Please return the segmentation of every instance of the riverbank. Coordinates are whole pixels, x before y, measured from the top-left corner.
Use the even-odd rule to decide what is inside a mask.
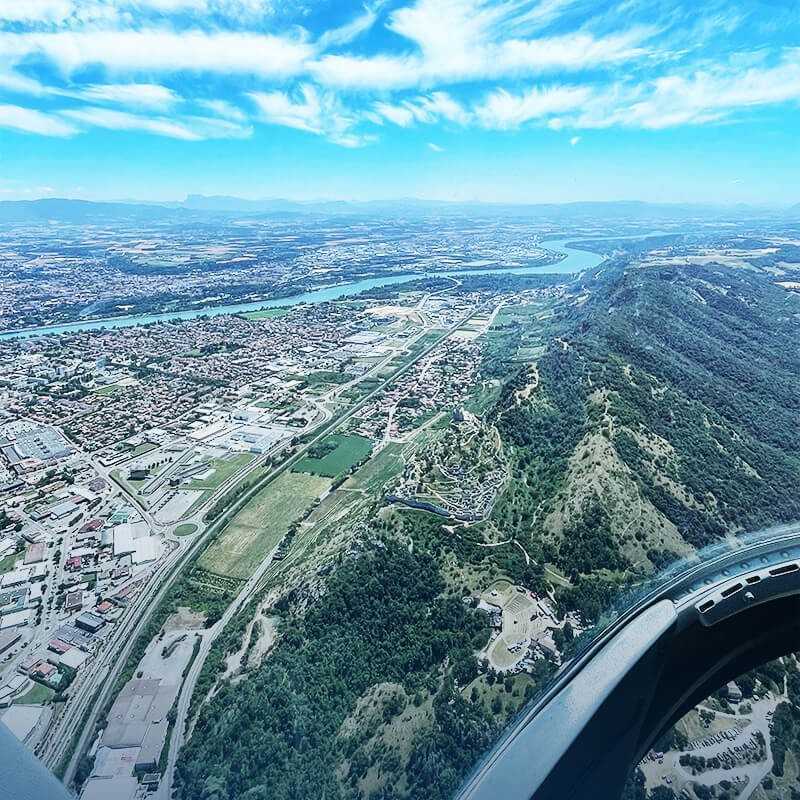
[[[594,267],[603,261],[603,256],[588,251],[566,246],[568,240],[550,240],[540,243],[543,248],[555,253],[561,253],[565,256],[559,263],[524,267],[502,267],[432,271],[424,273],[405,273],[366,279],[329,286],[285,297],[242,303],[163,313],[132,315],[41,326],[0,332],[0,341],[84,331],[123,328],[149,324],[162,321],[183,320],[243,313],[272,308],[290,307],[295,305],[320,303],[352,296],[371,289],[395,285],[425,278],[442,277],[463,277],[498,274],[533,275],[562,274],[566,275],[575,274]]]

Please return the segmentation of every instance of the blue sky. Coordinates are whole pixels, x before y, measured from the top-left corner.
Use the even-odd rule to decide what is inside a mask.
[[[616,0],[388,0],[369,3],[333,0],[0,0],[0,200],[64,195],[94,199],[175,199],[194,193],[264,197],[381,199],[405,196],[527,202],[620,199],[788,204],[800,200],[800,5],[794,0]]]

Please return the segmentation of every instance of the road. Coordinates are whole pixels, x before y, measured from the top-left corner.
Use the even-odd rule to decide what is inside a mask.
[[[185,728],[188,722],[187,716],[195,686],[214,641],[228,622],[251,597],[262,589],[261,580],[272,563],[277,546],[259,565],[254,574],[241,589],[219,621],[210,629],[204,633],[200,649],[181,688],[177,703],[177,716],[170,745],[166,769],[159,788],[158,800],[167,800],[171,796],[176,762],[185,736]],[[333,427],[337,427],[355,414],[379,393],[412,368],[477,313],[480,308],[474,308],[433,342],[345,412],[323,431],[315,436],[307,445],[284,462],[279,469],[283,471],[300,459],[311,446],[328,434]]]
[[[200,633],[201,644],[179,692],[176,709],[176,719],[169,745],[167,765],[154,800],[170,800],[175,767],[180,749],[184,742],[189,710],[194,692],[194,688],[200,675],[206,659],[216,638],[252,595],[269,566],[278,547],[276,546],[261,563],[254,574],[248,580],[218,621],[210,628]]]
[[[63,775],[64,784],[70,785],[81,757],[91,742],[100,713],[109,702],[117,677],[123,670],[135,643],[147,624],[149,615],[165,597],[183,568],[210,538],[218,532],[265,486],[303,457],[312,446],[352,416],[437,347],[480,310],[483,306],[474,308],[352,406],[343,413],[321,424],[313,437],[236,499],[206,530],[177,541],[178,549],[158,568],[161,576],[154,576],[133,603],[84,681],[75,685],[71,700],[49,734],[41,756],[48,766],[55,768],[68,753],[75,737],[77,741]],[[204,636],[201,651],[193,663],[191,673],[194,677],[185,681],[178,700],[186,709],[206,657],[219,631],[215,626]],[[239,608],[253,593],[273,557],[270,553],[233,601],[232,606]],[[137,502],[137,506],[152,525],[164,529],[164,523],[157,523],[147,509]],[[171,745],[168,769],[172,776],[179,748],[178,744],[173,755]],[[110,470],[103,469],[103,474],[110,479]],[[195,514],[202,526],[202,512]]]

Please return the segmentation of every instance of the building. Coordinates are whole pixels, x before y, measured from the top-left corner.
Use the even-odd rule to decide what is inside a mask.
[[[75,626],[92,634],[96,633],[106,624],[104,619],[96,614],[87,611],[80,614],[75,620]]]
[[[81,609],[83,605],[83,590],[75,590],[77,591],[67,592],[65,599],[64,607],[67,612],[72,612]]]
[[[70,645],[58,639],[53,639],[48,643],[48,647],[47,649],[55,653],[60,656],[67,652],[71,647]]]
[[[66,500],[53,506],[48,509],[48,515],[54,520],[62,519],[78,511],[78,506],[71,500]]]
[[[81,800],[133,800],[136,796],[138,788],[138,780],[132,776],[114,776],[112,777],[91,777],[84,786],[81,796]]]
[[[65,667],[71,671],[76,672],[83,667],[89,657],[89,654],[77,648],[71,648],[65,653],[61,655],[58,662],[59,666]]]
[[[741,702],[743,695],[741,690],[735,682],[731,681],[726,686],[725,692],[729,701],[734,702]]]
[[[147,772],[156,771],[161,751],[164,745],[168,723],[167,716],[173,702],[178,687],[164,683],[161,679],[132,679],[121,691],[108,714],[108,723],[103,733],[101,746],[113,748],[140,748],[135,760],[135,770]]]
[[[28,582],[31,574],[31,570],[23,568],[9,572],[2,576],[2,581],[0,582],[0,586],[4,589],[22,585]]]
[[[46,546],[44,542],[36,542],[28,545],[24,559],[24,564],[28,565],[40,562],[44,560],[46,553]]]

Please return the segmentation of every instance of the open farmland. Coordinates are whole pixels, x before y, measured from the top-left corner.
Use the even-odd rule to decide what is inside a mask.
[[[291,524],[299,518],[330,485],[329,479],[312,475],[287,472],[282,474],[260,492],[232,520],[217,539],[207,548],[198,561],[198,566],[206,571],[228,577],[246,579],[252,574],[258,564],[279,542]]]
[[[333,478],[337,477],[369,455],[372,449],[372,443],[364,437],[353,435],[332,435],[310,449],[308,455],[300,460],[293,469],[298,473],[306,473]]]
[[[396,442],[390,442],[353,475],[344,486],[348,488],[370,491],[381,491],[385,484],[397,475],[401,473],[404,465],[403,452],[404,445]]]
[[[257,320],[279,318],[287,315],[291,311],[291,307],[279,307],[275,308],[267,308],[251,312],[247,312],[243,314],[244,318],[251,320]]]

